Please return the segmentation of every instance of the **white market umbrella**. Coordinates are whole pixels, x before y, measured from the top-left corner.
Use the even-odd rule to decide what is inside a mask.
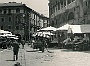
[[[43,28],[39,31],[56,31],[56,28],[51,26],[49,27]]]
[[[12,37],[16,37],[16,35],[9,34],[6,36]]]
[[[47,32],[43,32],[43,34],[50,35],[55,35],[53,33]]]
[[[0,35],[0,37],[6,37],[5,33],[4,35]]]
[[[8,34],[0,34],[1,37],[6,37],[11,36],[9,37],[14,37],[16,35]]]
[[[1,30],[0,29],[0,33],[10,33],[12,32]]]
[[[49,27],[48,27],[40,29],[40,31],[49,31],[50,33],[50,38],[51,38],[51,31],[56,31],[56,28],[51,26]],[[48,38],[49,38],[49,37],[48,36]],[[50,39],[50,40],[51,40],[51,39]]]
[[[35,37],[37,35],[34,34],[31,36]]]
[[[6,38],[18,39],[20,38],[17,37],[8,37]]]

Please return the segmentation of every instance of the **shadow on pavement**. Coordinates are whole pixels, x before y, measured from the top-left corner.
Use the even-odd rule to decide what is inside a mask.
[[[53,53],[55,52],[49,51],[47,52],[49,53]]]
[[[90,53],[90,50],[82,51],[76,51],[78,50],[74,51],[71,49],[63,49],[60,51],[65,52],[81,52],[86,53]]]
[[[28,52],[36,52],[40,50],[29,50],[31,51],[27,50],[25,51]]]
[[[62,52],[81,52],[79,51],[74,51],[71,49],[61,49]]]
[[[82,51],[85,53],[90,53],[90,49],[89,51]]]
[[[13,60],[5,60],[8,61],[15,61]]]

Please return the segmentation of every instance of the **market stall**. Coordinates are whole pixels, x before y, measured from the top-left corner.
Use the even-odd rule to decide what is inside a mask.
[[[89,50],[90,46],[90,25],[70,25],[68,29],[68,34],[73,34],[72,47],[73,50]],[[71,38],[71,35],[70,36]]]

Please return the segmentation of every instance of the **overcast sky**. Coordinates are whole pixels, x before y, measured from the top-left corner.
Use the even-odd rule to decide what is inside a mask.
[[[25,4],[32,9],[40,13],[41,14],[43,14],[48,17],[49,12],[47,11],[49,11],[48,6],[48,0],[0,0],[0,4],[1,3],[14,2],[20,2],[18,3],[23,2],[21,3]]]

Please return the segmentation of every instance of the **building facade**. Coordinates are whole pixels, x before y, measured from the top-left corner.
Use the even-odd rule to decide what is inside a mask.
[[[72,24],[90,24],[90,1],[88,0],[49,0],[49,11],[50,25],[58,28],[59,27],[67,23]]]
[[[32,10],[29,14],[29,32],[30,30],[29,35],[33,35],[31,34],[38,32],[36,31],[42,28],[50,26],[49,25],[49,18],[44,16],[45,15],[40,14],[33,10],[33,12]]]
[[[45,26],[43,26],[39,25],[43,23],[44,25],[44,20],[48,21],[47,22],[48,25],[49,19],[50,18],[48,18],[44,16],[43,16],[37,12],[26,6],[25,4],[13,2],[8,2],[10,3],[0,3],[0,28],[4,30],[8,30],[12,32],[13,34],[20,35],[22,38],[23,36],[25,40],[26,40],[30,39],[31,33],[31,32],[35,32],[36,30],[41,28]],[[42,18],[44,17],[48,19],[46,19]]]

